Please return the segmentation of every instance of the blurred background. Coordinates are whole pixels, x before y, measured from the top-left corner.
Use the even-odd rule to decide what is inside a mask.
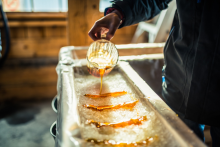
[[[0,0],[1,8],[0,35],[0,129],[0,147],[24,147],[28,146],[37,147],[45,147],[54,146],[54,141],[49,132],[50,126],[56,119],[56,114],[51,107],[51,101],[56,96],[57,76],[55,69],[58,62],[58,56],[60,48],[64,46],[88,46],[93,42],[87,34],[94,22],[103,16],[104,9],[111,5],[110,0]],[[161,43],[165,42],[169,34],[174,14],[176,7],[174,2],[167,10],[163,11],[153,19],[148,21],[119,29],[111,41],[116,44],[145,43]],[[160,95],[161,91],[161,69],[163,65],[163,60],[152,62],[134,62],[130,63],[143,79]],[[119,51],[120,56],[151,54],[159,54],[163,53],[163,47],[151,49],[152,48],[137,50],[128,50]],[[156,72],[153,79],[156,84],[147,82],[148,78],[146,75],[146,71],[140,70],[148,65],[149,69],[154,68]],[[205,132],[207,145],[211,145],[211,142],[208,125]],[[86,51],[78,51],[76,54],[77,58],[86,58]],[[156,63],[156,70],[153,64]]]

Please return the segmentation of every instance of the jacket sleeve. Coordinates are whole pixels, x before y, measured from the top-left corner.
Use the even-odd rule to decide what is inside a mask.
[[[106,8],[104,14],[106,15],[107,10],[110,8],[114,8],[118,10],[122,13],[125,18],[124,18],[123,22],[119,28],[126,26],[132,25],[138,23],[142,21],[145,21],[150,19],[157,15],[160,11],[165,9],[168,7],[168,3],[172,0],[113,0],[112,3],[112,5],[110,7]]]

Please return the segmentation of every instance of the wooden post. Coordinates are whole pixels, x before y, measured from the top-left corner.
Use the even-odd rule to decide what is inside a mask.
[[[99,0],[68,0],[68,35],[69,45],[79,46],[83,46],[88,45],[93,41],[89,38],[88,33],[89,29],[90,29],[96,20],[100,18],[99,5]]]
[[[95,22],[96,21],[105,15],[99,11],[99,1],[101,0],[87,0],[87,23],[88,29],[87,34],[86,34],[88,39],[87,40],[87,45],[90,45],[93,41],[88,35],[89,30],[91,29]]]

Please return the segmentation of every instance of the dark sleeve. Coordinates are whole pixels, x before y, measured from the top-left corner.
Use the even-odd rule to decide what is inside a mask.
[[[125,18],[124,18],[123,22],[119,28],[126,26],[132,25],[138,23],[142,21],[145,21],[150,19],[157,15],[160,11],[167,8],[168,7],[168,3],[172,0],[113,0],[112,3],[112,5],[110,7],[106,8],[104,14],[106,15],[107,10],[110,8],[114,8],[122,12]]]

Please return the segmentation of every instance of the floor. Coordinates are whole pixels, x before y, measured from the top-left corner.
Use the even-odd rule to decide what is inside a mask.
[[[51,106],[51,102],[52,100],[48,101],[38,102],[28,102],[20,104],[8,104],[0,105],[0,147],[54,147],[55,143],[49,131],[51,125],[56,119],[56,113],[52,110]],[[210,128],[207,125],[204,132],[206,139],[206,144],[210,147],[211,147],[211,139],[209,131]]]
[[[50,101],[36,102],[29,102],[21,104],[8,104],[0,105],[0,147],[54,147],[55,143],[49,131],[51,125],[56,119],[56,113],[52,110],[51,105],[51,99]]]

